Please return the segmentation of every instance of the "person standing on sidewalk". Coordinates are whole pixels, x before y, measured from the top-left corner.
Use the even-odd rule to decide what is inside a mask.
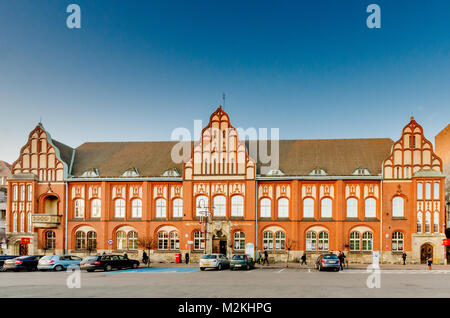
[[[307,265],[306,258],[306,253],[304,252],[301,258],[301,265],[305,264],[306,265]]]
[[[147,265],[148,259],[148,258],[147,254],[144,250],[142,258],[142,262],[146,265]]]
[[[345,257],[342,251],[340,251],[338,256],[340,263],[340,270],[343,270],[344,263],[345,259]]]
[[[188,252],[186,252],[185,255],[185,260],[187,266],[189,263],[189,259],[190,257]]]
[[[406,261],[407,255],[405,252],[403,252],[402,257],[403,261],[403,265],[406,265]]]
[[[432,262],[433,260],[431,256],[432,255],[428,255],[427,260],[428,265],[428,269],[430,270],[432,269],[431,265],[432,267]]]
[[[268,254],[267,250],[264,250],[264,258],[262,266],[263,265],[264,265],[266,262],[268,266],[269,264],[268,258]]]

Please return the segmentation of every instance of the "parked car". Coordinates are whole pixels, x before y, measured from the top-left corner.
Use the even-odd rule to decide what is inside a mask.
[[[214,268],[220,271],[221,270],[225,268],[229,268],[230,266],[230,262],[228,258],[225,255],[221,254],[204,254],[200,260],[200,262],[199,266],[202,271],[206,269],[207,268]]]
[[[89,272],[93,272],[95,270],[100,269],[106,271],[111,271],[112,269],[135,268],[139,268],[139,261],[130,259],[124,256],[120,255],[103,255],[101,256],[89,256],[83,259],[80,264],[80,269],[85,270]]]
[[[12,259],[20,256],[16,255],[0,255],[0,272],[2,271],[6,271],[3,266],[5,261],[9,259]]]
[[[231,260],[230,267],[231,270],[236,269],[244,269],[248,270],[255,267],[255,262],[252,257],[242,254],[236,254],[238,255],[233,255]]]
[[[318,257],[316,262],[315,267],[321,271],[325,269],[331,269],[337,271],[341,270],[340,269],[340,261],[337,256],[338,255],[332,254],[323,254]]]
[[[69,266],[74,267],[79,267],[82,260],[80,257],[72,255],[46,255],[41,258],[38,263],[37,270],[50,270],[61,271],[68,268]]]
[[[4,263],[4,269],[8,271],[11,270],[15,271],[26,270],[28,271],[37,270],[38,261],[43,256],[39,255],[41,256],[22,256],[11,259],[6,260]]]

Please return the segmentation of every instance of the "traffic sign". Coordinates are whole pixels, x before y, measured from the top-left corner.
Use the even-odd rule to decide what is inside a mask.
[[[192,241],[188,241],[188,244],[192,245],[194,242]]]
[[[114,244],[113,243],[113,239],[112,241],[111,239],[106,242],[110,245]]]

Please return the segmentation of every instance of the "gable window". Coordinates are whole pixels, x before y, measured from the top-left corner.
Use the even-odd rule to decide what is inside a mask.
[[[232,197],[232,203],[231,216],[241,217],[245,214],[243,213],[244,207],[244,202],[243,197],[239,195],[236,195]]]
[[[135,199],[133,200],[132,201],[132,218],[141,218],[142,216],[142,201],[139,199]]]
[[[166,200],[161,198],[156,200],[156,218],[165,218],[166,216]]]
[[[349,198],[347,201],[347,218],[357,218],[358,216],[358,200],[354,198]]]
[[[392,202],[393,208],[392,216],[395,217],[403,217],[404,215],[404,200],[402,197],[398,197],[398,196],[394,198]]]
[[[365,201],[365,217],[368,218],[375,218],[376,216],[376,200],[373,198],[367,198]]]
[[[208,197],[204,196],[197,196],[196,201],[196,216],[204,216],[206,211],[208,210]]]
[[[350,235],[350,251],[360,251],[360,233],[358,232],[352,232]]]
[[[314,218],[314,200],[311,198],[307,198],[303,200],[303,217],[306,218]]]
[[[123,199],[116,199],[115,202],[115,217],[118,218],[124,218],[125,216],[125,200]]]
[[[260,202],[261,211],[260,212],[260,217],[263,218],[270,218],[271,216],[271,199],[267,198],[263,198]]]
[[[417,233],[422,233],[422,220],[423,216],[422,212],[418,212],[417,215]]]
[[[245,236],[244,232],[240,231],[238,231],[234,233],[234,250],[245,250]]]
[[[321,217],[324,218],[331,218],[332,216],[332,200],[329,198],[323,198],[321,202]]]
[[[396,251],[398,252],[403,251],[403,233],[399,232],[394,232],[392,235],[392,251]]]
[[[173,200],[173,217],[176,218],[182,218],[183,214],[183,200],[179,198]]]
[[[438,233],[439,231],[439,213],[437,212],[435,212],[433,217],[434,225],[434,229],[433,227],[434,233]]]
[[[179,250],[179,233],[177,231],[173,231],[169,233],[170,243],[170,250]]]
[[[306,250],[309,251],[315,251],[317,248],[317,236],[315,232],[307,232],[306,235]]]
[[[434,183],[433,196],[434,200],[439,200],[439,183],[437,182]]]
[[[213,206],[214,204],[214,216],[219,217],[225,217],[226,215],[226,200],[225,196],[219,195],[214,197]]]
[[[417,200],[423,200],[423,185],[420,181],[418,184],[417,182]]]
[[[97,218],[101,217],[101,200],[99,199],[93,199],[91,202],[91,217],[93,218]]]
[[[289,216],[289,200],[285,198],[282,198],[278,200],[278,217],[281,218],[288,218]]]
[[[84,200],[82,199],[78,199],[76,200],[75,201],[75,218],[83,218],[84,216]]]

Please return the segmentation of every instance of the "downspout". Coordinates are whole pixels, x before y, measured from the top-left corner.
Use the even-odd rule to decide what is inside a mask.
[[[258,182],[259,181],[255,180],[255,220],[255,250],[254,257],[256,260],[258,249]]]
[[[71,175],[71,173],[74,161],[75,153],[75,149],[73,149],[71,161],[67,174],[65,181],[65,208],[64,217],[65,221],[64,240],[64,253],[65,255],[68,251],[68,186],[69,184],[67,180]]]
[[[383,218],[383,179],[382,177],[380,184],[380,228],[380,264],[384,263],[383,262]],[[384,163],[383,161],[382,168],[382,175],[383,177],[384,169]]]

